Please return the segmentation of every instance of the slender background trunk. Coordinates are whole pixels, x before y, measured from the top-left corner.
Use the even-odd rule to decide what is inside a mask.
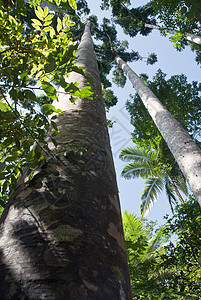
[[[161,103],[159,100],[148,87],[126,63],[117,55],[116,60],[119,65],[128,77],[139,95],[142,101],[149,113],[159,130],[166,142],[170,150],[174,156],[182,172],[187,180],[192,191],[196,197],[201,207],[201,150],[194,142],[181,125]]]
[[[196,35],[189,33],[185,33],[186,39],[194,43],[201,45],[201,36]],[[150,24],[145,24],[145,27],[159,30],[165,31],[166,33],[175,34],[179,32],[179,31],[172,30],[164,28],[162,28],[156,25]]]
[[[63,115],[56,120],[60,131],[57,140],[60,150],[60,160],[50,159],[39,168],[30,182],[22,181],[10,200],[1,219],[0,256],[0,298],[7,300],[29,299],[74,300],[104,300],[131,299],[130,284],[122,226],[120,209],[114,169],[107,128],[104,105],[101,93],[101,87],[98,69],[89,28],[87,23],[79,49],[78,65],[83,66],[87,75],[92,76],[94,81],[93,87],[96,93],[93,100],[83,99],[77,100],[75,104],[70,103],[68,95],[63,91],[59,91],[59,101],[57,106],[63,110]],[[70,81],[80,81],[80,88],[87,85],[86,80],[80,74],[71,74]]]
[[[181,204],[184,204],[184,201],[177,187],[174,182],[170,176],[168,176],[174,190],[177,195],[179,200],[180,200]]]

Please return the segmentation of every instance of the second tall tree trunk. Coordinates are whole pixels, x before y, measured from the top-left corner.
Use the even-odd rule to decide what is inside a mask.
[[[187,180],[192,191],[196,197],[201,207],[201,150],[194,142],[178,121],[171,114],[161,103],[159,100],[143,81],[118,55],[116,58],[117,62],[122,69],[130,80],[140,97],[142,101],[149,113],[155,123],[173,155],[179,166],[182,172]]]

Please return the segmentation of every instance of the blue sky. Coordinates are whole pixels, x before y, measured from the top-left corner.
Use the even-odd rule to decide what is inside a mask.
[[[124,35],[122,29],[118,27],[119,40],[128,40],[131,49],[139,52],[141,56],[146,57],[150,53],[155,52],[158,57],[158,62],[152,66],[148,66],[143,62],[134,62],[128,65],[138,74],[143,73],[148,73],[150,80],[159,68],[165,73],[167,74],[167,78],[173,75],[184,73],[187,77],[189,82],[196,81],[200,81],[201,70],[195,61],[195,55],[188,46],[184,51],[180,52],[176,51],[172,44],[167,37],[162,37],[157,30],[153,30],[151,34],[147,37],[139,36],[132,38]],[[144,184],[143,180],[139,179],[126,180],[121,178],[120,174],[124,164],[119,160],[119,154],[122,148],[132,146],[131,139],[131,133],[133,129],[130,123],[129,115],[125,108],[125,103],[130,94],[134,94],[135,92],[130,82],[128,81],[123,89],[119,88],[114,85],[112,87],[119,100],[117,105],[111,109],[107,117],[116,122],[113,126],[113,128],[109,130],[116,172],[122,211],[128,210],[140,215],[140,197],[144,188]],[[164,223],[163,216],[167,214],[171,214],[168,202],[164,194],[163,194],[154,205],[148,216],[151,220],[158,220],[160,224]],[[99,18],[100,21],[105,13],[99,9],[102,0],[87,0],[91,13],[96,14]],[[136,0],[134,2],[135,6],[146,4],[149,1],[141,0]],[[105,17],[110,18],[110,14],[108,11]]]

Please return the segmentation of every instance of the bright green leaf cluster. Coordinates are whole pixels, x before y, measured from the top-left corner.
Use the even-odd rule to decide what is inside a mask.
[[[7,3],[6,1],[0,0],[0,88],[0,198],[1,200],[0,205],[4,205],[8,199],[10,191],[16,187],[17,183],[17,179],[25,166],[29,166],[32,171],[45,160],[48,152],[50,156],[56,155],[48,148],[47,131],[50,139],[56,148],[57,143],[54,137],[58,132],[56,122],[53,121],[57,114],[63,113],[52,105],[52,101],[57,99],[57,87],[62,86],[70,95],[71,91],[74,97],[91,97],[92,92],[88,89],[79,91],[77,83],[66,83],[65,77],[72,71],[78,72],[84,74],[83,69],[75,66],[77,44],[73,43],[68,37],[68,33],[74,24],[68,15],[62,18],[56,17],[54,11],[40,6],[42,0],[29,1],[29,11],[34,16],[31,21],[26,15],[28,9],[24,0],[16,0],[17,5],[13,5],[12,1]],[[69,2],[65,0],[59,1],[48,1],[56,7],[62,3]],[[72,0],[68,4],[76,10],[76,3]]]

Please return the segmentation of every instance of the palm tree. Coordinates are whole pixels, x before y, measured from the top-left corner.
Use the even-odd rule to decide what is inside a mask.
[[[57,107],[63,111],[63,115],[55,120],[60,131],[56,138],[58,145],[58,151],[59,159],[48,157],[46,161],[34,174],[31,181],[27,181],[27,176],[23,176],[16,189],[13,193],[1,217],[0,246],[0,291],[1,299],[28,299],[32,300],[39,299],[56,300],[69,299],[73,300],[96,299],[131,299],[130,283],[118,194],[109,139],[100,79],[90,31],[90,24],[87,23],[79,48],[77,65],[83,67],[87,75],[93,78],[93,88],[95,92],[92,100],[87,98],[77,99],[74,104],[70,102],[68,93],[63,90],[59,92]],[[80,88],[90,85],[83,75],[74,72],[68,77],[71,82],[78,82]]]
[[[127,253],[129,266],[132,285],[133,299],[155,299],[154,295],[159,295],[161,290],[161,281],[164,271],[160,266],[160,256],[165,253],[165,247],[168,243],[168,237],[165,232],[165,226],[161,226],[157,231],[155,235],[153,236],[149,226],[146,225],[143,219],[139,219],[136,215],[127,211],[123,212],[123,221],[124,231],[127,249]]]
[[[201,207],[201,150],[198,146],[184,129],[181,125],[174,117],[162,104],[159,100],[144,82],[141,78],[139,78],[135,72],[117,55],[115,59],[119,66],[125,73],[130,80],[140,97],[142,101],[153,120],[161,134],[166,142],[168,147],[172,153],[182,172],[189,184],[190,188],[196,197],[199,204]]]
[[[122,172],[122,176],[127,179],[140,177],[146,179],[145,184],[146,186],[142,194],[141,199],[141,212],[142,216],[146,215],[150,210],[157,199],[160,193],[165,189],[172,212],[173,212],[173,204],[177,200],[176,195],[183,205],[184,202],[179,191],[183,192],[186,196],[188,193],[185,178],[181,175],[180,177],[178,176],[171,175],[171,171],[168,170],[168,166],[160,163],[160,151],[153,150],[147,150],[140,148],[135,148],[129,147],[121,151],[120,157],[123,161],[130,162],[129,164],[125,166]]]

